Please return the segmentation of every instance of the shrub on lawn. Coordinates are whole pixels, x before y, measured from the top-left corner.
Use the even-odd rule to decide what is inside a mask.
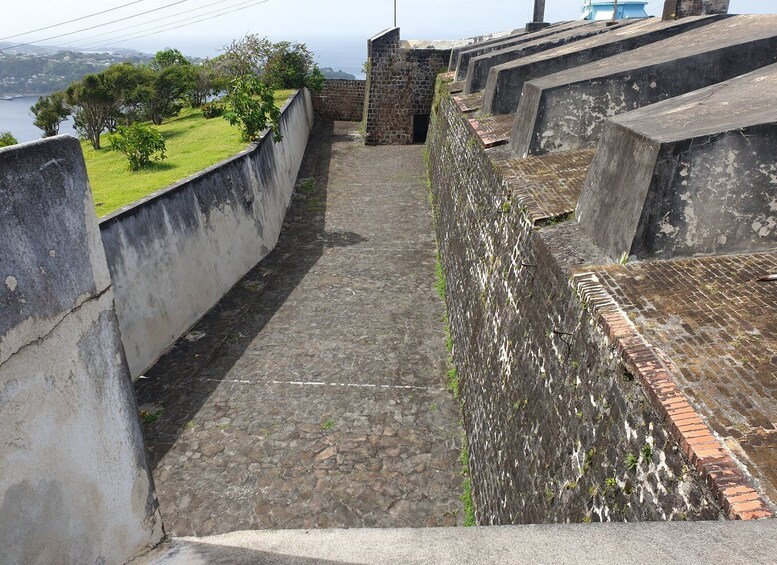
[[[228,94],[225,98],[226,108],[223,116],[229,123],[238,127],[246,141],[255,141],[266,127],[272,127],[274,134],[274,141],[281,141],[281,136],[279,127],[280,111],[274,101],[274,93],[272,88],[255,76],[245,75],[232,80]]]
[[[6,131],[7,132],[0,132],[0,147],[4,147],[17,144],[18,142],[16,138],[10,132]]]
[[[115,134],[111,135],[109,139],[113,150],[121,152],[127,156],[130,170],[135,171],[148,166],[154,161],[162,160],[166,158],[165,152],[166,148],[164,138],[158,130],[145,124],[136,123],[129,126],[118,126]]]
[[[202,114],[205,119],[210,119],[224,115],[224,109],[221,105],[214,103],[209,103],[202,106]]]

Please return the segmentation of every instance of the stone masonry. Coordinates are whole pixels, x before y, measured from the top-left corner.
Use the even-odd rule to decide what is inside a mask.
[[[730,0],[665,0],[663,15],[663,19],[670,19],[701,15],[726,14],[729,8]]]
[[[582,187],[591,153],[574,153],[572,160],[553,155],[517,160],[498,148],[484,150],[477,136],[451,100],[443,96],[435,115],[429,142],[432,186],[440,255],[446,274],[454,358],[459,374],[477,520],[479,524],[676,519],[715,519],[721,510],[710,488],[693,468],[688,466],[681,449],[631,373],[625,370],[568,279],[576,265],[590,259],[601,260],[570,223],[547,225],[565,219]],[[567,186],[552,193],[549,188]]]
[[[328,79],[324,81],[323,90],[319,93],[312,93],[312,99],[314,111],[319,117],[332,120],[355,121],[362,121],[366,85],[366,81],[359,80]]]
[[[251,271],[135,386],[143,409],[160,417],[145,424],[144,431],[167,531],[173,535],[204,535],[249,529],[453,526],[462,520],[459,410],[444,384],[447,364],[442,305],[434,290],[435,249],[420,147],[365,147],[356,122],[320,122],[314,127],[300,174],[300,181],[276,249]]]
[[[366,124],[366,140],[367,145],[408,144],[424,140],[414,138],[414,120],[424,120],[423,116],[429,116],[436,76],[447,68],[451,53],[451,49],[417,48],[409,49],[401,46],[399,28],[392,28],[370,39],[368,43],[369,68],[365,114]]]

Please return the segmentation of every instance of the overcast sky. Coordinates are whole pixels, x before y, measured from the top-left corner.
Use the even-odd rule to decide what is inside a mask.
[[[100,28],[45,41],[49,44],[84,46],[129,35],[134,38],[115,45],[152,52],[172,45],[194,56],[211,56],[232,39],[251,32],[277,40],[285,39],[306,42],[319,53],[324,64],[342,54],[355,65],[366,57],[366,38],[393,25],[393,0],[267,0],[264,4],[252,5],[259,0],[137,0],[134,4],[93,18],[15,38],[8,41],[32,41],[93,26]],[[398,22],[403,38],[450,39],[520,27],[530,20],[534,0],[397,0]],[[0,33],[1,38],[127,4],[134,0],[24,0],[3,3]],[[546,22],[579,18],[582,0],[546,0]],[[731,0],[731,13],[777,13],[777,0]],[[148,14],[110,25],[105,23],[174,3],[180,3]],[[243,5],[246,9],[198,23],[198,19],[210,18],[212,12],[225,11]],[[648,12],[654,16],[662,10],[663,0],[653,0],[648,3]],[[135,37],[152,31],[156,33],[147,37]],[[151,29],[185,25],[177,29]]]

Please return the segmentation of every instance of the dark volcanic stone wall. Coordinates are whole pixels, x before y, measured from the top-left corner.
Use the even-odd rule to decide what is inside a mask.
[[[663,12],[663,19],[669,19],[700,15],[719,14],[724,14],[728,12],[730,0],[666,0]]]
[[[312,94],[312,101],[314,112],[322,118],[346,121],[361,121],[363,117],[364,103],[366,87],[366,81],[360,80],[326,79],[321,92]]]
[[[365,115],[366,119],[366,145],[409,144],[414,142],[413,133],[414,115],[429,115],[434,92],[436,75],[446,70],[452,50],[400,48],[399,28],[393,28],[371,39],[368,44],[368,55],[370,66],[368,77]]]
[[[498,149],[486,151],[449,99],[444,98],[433,115],[427,147],[439,250],[447,282],[447,300],[454,346],[453,357],[458,370],[477,521],[480,525],[571,521],[716,519],[720,512],[712,494],[681,453],[640,387],[624,370],[601,331],[570,284],[570,267],[579,237],[576,224],[569,222],[536,230],[512,201],[494,160],[499,158]]]

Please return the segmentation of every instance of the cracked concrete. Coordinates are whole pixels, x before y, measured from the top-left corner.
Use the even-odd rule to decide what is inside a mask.
[[[244,529],[447,526],[461,522],[460,428],[457,404],[445,387],[447,363],[441,303],[434,290],[435,247],[420,146],[364,147],[356,122],[317,123],[309,142],[297,187],[277,248],[248,274],[135,386],[140,406],[151,415],[143,429],[167,531],[174,536],[215,534]]]

